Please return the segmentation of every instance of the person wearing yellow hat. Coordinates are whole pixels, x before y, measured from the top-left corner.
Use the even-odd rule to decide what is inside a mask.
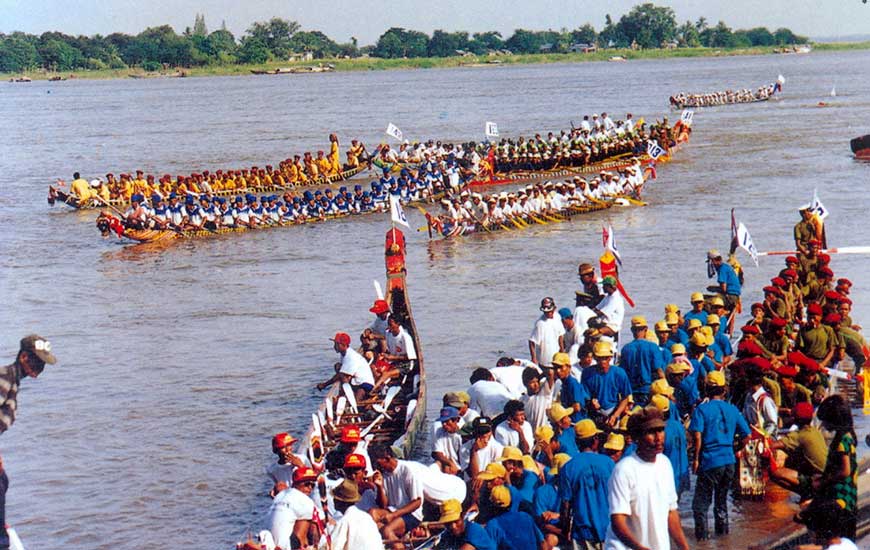
[[[596,362],[595,366],[584,370],[581,378],[583,385],[588,393],[590,401],[589,407],[591,415],[599,421],[613,427],[628,406],[632,396],[632,389],[628,376],[621,367],[612,365],[613,352],[611,344],[607,342],[597,342],[593,349]]]
[[[691,310],[684,314],[683,328],[688,328],[688,323],[693,319],[697,319],[702,326],[706,323],[707,313],[704,309],[705,303],[705,299],[702,293],[698,292],[692,293],[690,298],[691,306]]]
[[[480,523],[464,519],[462,511],[462,505],[457,499],[450,499],[441,504],[438,523],[444,525],[451,536],[453,540],[443,540],[449,547],[464,548],[472,548],[476,550],[483,550],[491,548],[497,548],[496,544]]]
[[[713,312],[707,316],[707,324],[712,330],[714,340],[714,344],[711,348],[714,352],[714,360],[720,368],[727,366],[733,360],[733,348],[730,339],[725,331],[721,330],[721,318]]]
[[[497,548],[537,549],[542,550],[548,547],[540,530],[534,523],[533,515],[522,512],[516,511],[511,491],[505,486],[498,486],[493,489],[490,496],[490,500],[495,516],[487,520],[485,529],[495,543]]]
[[[560,469],[560,495],[562,506],[560,515],[563,532],[574,542],[574,546],[584,548],[599,546],[604,541],[609,523],[608,483],[615,464],[609,457],[598,453],[602,432],[591,419],[584,419],[575,425],[576,444],[580,452],[576,455]]]
[[[524,455],[519,448],[507,446],[503,450],[502,455],[497,461],[501,463],[505,469],[510,483],[510,490],[514,500],[515,507],[519,507],[523,501],[531,505],[534,494],[534,490],[539,481],[538,474],[534,471],[527,469],[523,459],[529,455]]]
[[[587,391],[580,381],[572,375],[570,359],[566,353],[555,353],[552,359],[552,363],[555,370],[555,376],[561,381],[560,404],[571,412],[572,423],[586,417],[586,403],[589,398]]]
[[[667,346],[672,347],[676,342],[684,345],[688,345],[689,341],[688,335],[682,327],[682,321],[680,316],[676,313],[666,313],[665,317],[665,321],[670,330],[670,334],[667,341]]]
[[[648,324],[644,316],[636,316],[631,318],[631,330],[634,340],[623,347],[620,358],[620,366],[627,374],[631,384],[631,388],[635,403],[641,406],[646,405],[649,399],[650,385],[653,380],[663,378],[665,363],[659,346],[647,340]]]
[[[697,383],[694,378],[690,380],[689,375],[694,370],[689,361],[674,361],[666,367],[666,379],[668,383],[673,389],[673,400],[676,406],[676,417],[682,419],[687,417],[693,409],[696,403],[700,400],[700,396]]]
[[[708,287],[708,289],[719,294],[722,298],[725,304],[725,309],[730,312],[738,309],[742,287],[740,280],[734,267],[727,262],[723,261],[722,255],[716,250],[710,250],[707,254],[709,265],[713,272],[710,276],[716,275],[717,285]]]
[[[704,378],[707,373],[714,371],[716,367],[712,360],[707,354],[707,350],[712,341],[702,332],[696,331],[691,338],[688,353],[688,357],[693,369],[691,373],[687,376],[687,380],[691,380],[702,388],[704,384]]]
[[[556,401],[549,410],[549,415],[553,423],[555,431],[555,440],[557,444],[556,451],[573,455],[579,452],[574,441],[573,426],[571,415],[571,411]]]
[[[560,515],[561,501],[559,496],[560,470],[573,457],[565,453],[559,453],[553,456],[552,465],[545,473],[546,482],[541,484],[535,489],[533,501],[536,522],[540,527],[548,544],[552,547],[556,547],[563,536],[560,524]]]
[[[715,531],[717,536],[727,534],[729,529],[727,502],[727,494],[735,477],[736,459],[734,449],[735,436],[741,439],[741,447],[745,445],[750,432],[749,426],[740,411],[733,405],[725,401],[726,385],[723,371],[714,370],[706,376],[706,393],[708,400],[700,404],[692,414],[689,430],[694,441],[694,451],[692,470],[698,476],[692,505],[696,538],[701,541],[710,537],[706,516],[712,500],[716,501],[714,507]]]
[[[609,434],[607,439],[602,448],[602,453],[608,456],[614,463],[618,463],[623,457],[626,445],[625,435],[620,433],[613,432]]]

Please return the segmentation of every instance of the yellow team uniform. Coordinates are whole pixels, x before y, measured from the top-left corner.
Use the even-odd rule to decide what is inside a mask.
[[[338,142],[334,141],[335,142],[331,142],[331,147],[330,152],[328,158],[331,164],[330,175],[336,175],[341,172],[340,155],[339,147]]]

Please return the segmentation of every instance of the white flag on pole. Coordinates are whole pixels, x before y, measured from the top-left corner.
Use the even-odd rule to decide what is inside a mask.
[[[403,134],[401,130],[396,126],[392,123],[389,123],[386,130],[386,134],[393,137],[399,141],[403,141]]]
[[[691,126],[693,118],[694,113],[695,112],[689,109],[684,109],[681,114],[681,119],[682,123],[686,126]]]
[[[750,255],[757,267],[758,265],[758,252],[747,229],[741,221],[737,227],[737,237],[738,245]]]
[[[390,194],[390,199],[391,219],[394,224],[399,224],[405,226],[406,228],[410,228],[409,224],[402,207],[398,196]]]
[[[498,127],[495,122],[486,122],[485,127],[485,135],[488,137],[499,137]]]
[[[621,265],[622,263],[621,257],[617,248],[615,237],[611,224],[606,227],[603,227],[603,242],[605,250],[610,251],[616,259],[618,264]]]
[[[827,217],[829,213],[825,206],[821,202],[818,196],[817,189],[814,189],[814,193],[812,202],[810,206],[811,211],[815,214],[822,220],[823,220]]]
[[[647,146],[647,153],[653,160],[657,160],[659,158],[664,154],[664,150],[657,142],[653,140],[649,140]]]

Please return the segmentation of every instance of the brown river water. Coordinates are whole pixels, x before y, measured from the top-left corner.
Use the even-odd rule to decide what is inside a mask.
[[[778,101],[696,111],[692,143],[645,188],[649,207],[620,209],[520,231],[429,243],[425,233],[408,231],[408,284],[425,353],[432,417],[444,391],[466,388],[471,364],[491,366],[500,354],[527,355],[526,341],[542,296],[553,295],[560,307],[572,301],[578,261],[595,261],[601,252],[601,224],[613,224],[624,260],[622,278],[638,307],[630,312],[658,319],[666,302],[688,303],[689,294],[706,286],[704,251],[729,246],[730,207],[748,227],[759,250],[788,250],[798,207],[810,200],[815,187],[831,214],[826,228],[831,246],[869,245],[870,165],[852,160],[848,139],[870,132],[870,51],[796,55],[234,78],[0,83],[0,183],[0,283],[3,361],[12,362],[19,338],[34,330],[50,338],[60,363],[22,385],[17,423],[0,439],[0,451],[11,479],[6,515],[30,548],[133,549],[169,545],[208,549],[228,548],[257,522],[268,504],[264,467],[272,460],[269,439],[277,431],[302,432],[319,400],[313,384],[327,377],[335,357],[328,338],[338,330],[356,333],[369,323],[374,280],[383,280],[382,244],[387,218],[380,214],[328,223],[180,243],[159,250],[100,239],[93,223],[95,214],[45,204],[46,185],[77,170],[87,177],[136,170],[177,173],[276,162],[293,153],[327,147],[326,134],[337,131],[344,145],[357,136],[372,144],[387,137],[381,131],[392,121],[411,139],[481,140],[485,121],[496,121],[504,137],[565,128],[592,112],[626,113],[652,120],[667,114],[667,96],[678,91],[698,92],[763,85],[784,74],[786,88]],[[732,536],[717,545],[738,549],[765,536],[776,523],[758,503],[737,503]],[[870,326],[870,262],[866,256],[834,256],[834,272],[854,280],[855,322]],[[781,258],[762,258],[758,269],[745,255],[747,302],[760,300],[760,289],[781,265]],[[414,227],[425,223],[418,211],[408,210]]]

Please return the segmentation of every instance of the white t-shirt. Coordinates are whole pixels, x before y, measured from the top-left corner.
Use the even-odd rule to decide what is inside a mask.
[[[527,367],[520,365],[510,365],[495,367],[490,370],[496,381],[502,384],[512,394],[514,399],[519,399],[521,395],[525,392],[525,387],[522,381],[523,370]]]
[[[383,472],[384,490],[388,500],[388,507],[392,512],[406,505],[417,498],[423,498],[423,480],[417,476],[411,462],[402,460],[398,460],[398,464],[395,470],[389,473]],[[422,521],[422,506],[411,512],[413,516]]]
[[[438,452],[443,454],[450,459],[458,466],[460,461],[459,460],[460,451],[462,446],[462,436],[458,433],[449,433],[440,426],[434,433],[433,442],[433,452]]]
[[[508,425],[508,421],[506,420],[497,426],[494,432],[494,438],[502,445],[520,448],[519,442],[520,442],[519,434]],[[523,434],[530,450],[534,446],[533,431],[531,424],[527,420],[522,427]]]
[[[607,326],[612,329],[615,333],[619,332],[623,323],[625,311],[625,305],[623,297],[617,289],[611,294],[604,297],[599,304],[598,308],[602,313],[606,315]]]
[[[639,543],[647,547],[662,550],[670,550],[670,539],[668,527],[668,517],[670,510],[677,510],[677,500],[672,467],[668,458],[662,454],[657,455],[654,463],[646,462],[633,453],[617,463],[608,483],[610,514],[624,514],[628,516],[627,522],[629,529]],[[604,546],[604,550],[628,550],[613,532],[612,528],[609,524]]]
[[[292,487],[292,476],[296,467],[291,463],[282,464],[275,462],[266,467],[266,475],[272,480],[273,485],[279,482],[283,482],[287,484],[288,487]],[[305,464],[309,464],[308,458],[303,455],[293,453],[298,458]]]
[[[467,487],[464,481],[458,476],[441,472],[437,464],[426,465],[413,461],[407,461],[406,465],[417,479],[421,480],[423,487],[423,497],[427,502],[439,506],[448,500],[455,499],[461,502],[465,500]]]
[[[506,402],[515,398],[505,386],[498,382],[486,380],[479,380],[470,387],[468,391],[470,398],[470,408],[477,410],[480,414],[491,418],[502,413]]]
[[[296,520],[312,520],[314,512],[314,501],[308,496],[294,488],[289,488],[278,494],[273,501],[267,515],[266,524],[272,534],[276,545],[285,548],[290,548],[290,541]]]
[[[849,539],[841,536],[841,543],[832,544],[826,547],[825,550],[858,550],[856,544]]]
[[[357,386],[368,383],[374,386],[374,378],[370,366],[364,357],[352,348],[348,348],[342,358],[341,364],[340,373],[347,374],[352,376],[351,384]]]
[[[387,331],[386,337],[386,341],[389,354],[394,355],[406,355],[409,360],[416,360],[417,356],[413,340],[409,333],[401,326],[398,333],[395,337],[391,332]]]
[[[548,380],[543,379],[538,393],[532,396],[525,395],[522,397],[528,422],[534,430],[541,426],[550,424],[547,411],[552,405],[555,393]],[[533,442],[527,440],[531,446]]]
[[[589,320],[597,316],[597,314],[590,308],[586,306],[577,306],[574,311],[574,315],[573,317],[575,325],[579,330],[581,335],[589,328],[588,323]]]
[[[504,447],[493,437],[491,437],[486,447],[476,451],[479,471],[483,471],[486,466],[500,458]],[[466,472],[471,461],[471,450],[477,440],[473,438],[462,445],[460,456],[460,467]]]
[[[355,505],[348,508],[342,517],[335,525],[331,534],[332,543],[331,548],[335,550],[384,550],[383,542],[377,525],[369,514]]]
[[[538,363],[543,366],[550,366],[554,355],[560,351],[559,337],[564,335],[565,331],[561,321],[555,317],[551,318],[542,315],[536,322],[534,327],[528,339],[535,344],[538,358]]]
[[[388,323],[387,319],[383,319],[379,316],[376,316],[374,321],[370,326],[370,328],[373,332],[382,336],[386,335]]]

